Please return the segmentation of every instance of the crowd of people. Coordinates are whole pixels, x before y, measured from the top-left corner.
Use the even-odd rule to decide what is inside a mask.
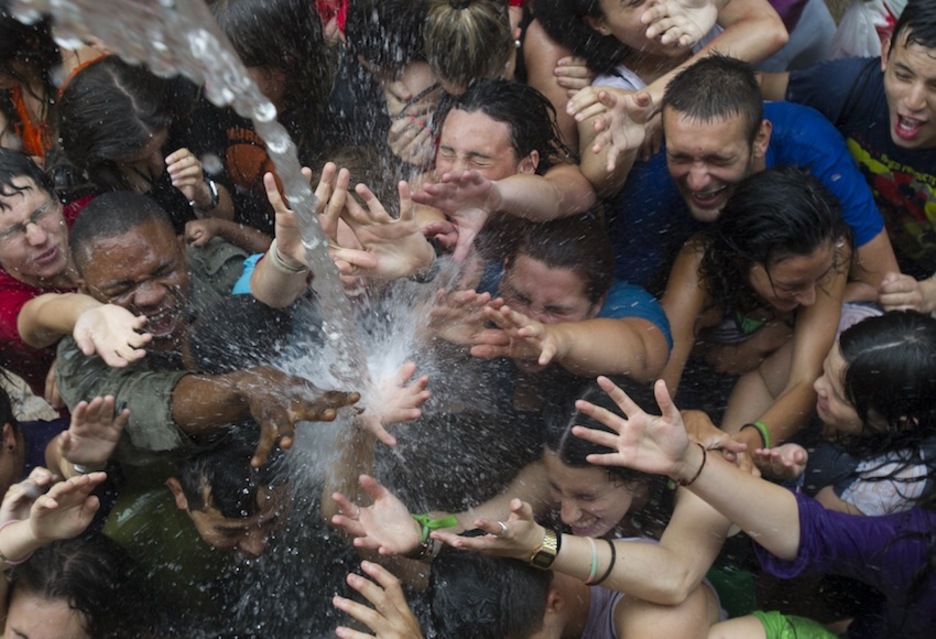
[[[331,374],[296,373],[296,359],[330,357],[330,312],[313,293],[314,265],[264,142],[248,120],[207,100],[203,87],[118,58],[97,38],[74,50],[57,43],[54,16],[24,24],[0,1],[0,478],[0,600],[4,637],[332,636],[401,639],[928,637],[936,625],[936,174],[936,0],[909,0],[882,32],[880,57],[827,59],[834,22],[821,0],[208,0],[208,9],[295,141],[330,258],[363,333],[389,332],[390,304],[408,306],[407,338],[389,373],[351,388]]]

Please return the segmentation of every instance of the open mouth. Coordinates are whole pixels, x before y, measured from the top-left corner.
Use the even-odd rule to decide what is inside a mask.
[[[905,116],[898,114],[896,118],[894,129],[895,134],[901,139],[906,140],[912,140],[919,134],[925,123],[925,121],[910,117]]]
[[[173,334],[176,322],[176,314],[171,310],[167,310],[155,315],[147,316],[146,331],[152,334],[155,339],[165,338],[169,337]]]
[[[41,254],[34,260],[37,265],[42,266],[46,266],[56,261],[59,255],[59,251],[57,247],[54,247],[47,250]]]
[[[716,189],[703,192],[699,192],[697,191],[691,192],[691,200],[697,205],[702,208],[712,208],[721,202],[722,196],[728,185],[726,185]]]

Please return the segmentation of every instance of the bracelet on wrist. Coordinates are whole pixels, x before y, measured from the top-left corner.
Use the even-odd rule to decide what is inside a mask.
[[[769,429],[765,423],[761,420],[756,420],[755,422],[747,423],[742,426],[740,430],[742,431],[747,428],[754,428],[760,435],[764,449],[768,449],[771,448],[771,438]]]
[[[601,577],[591,583],[592,586],[597,586],[606,581],[612,572],[616,562],[616,545],[611,539],[605,539],[610,548],[610,559],[608,567]]]
[[[707,449],[701,444],[696,441],[696,445],[702,450],[702,461],[696,473],[688,480],[684,479],[676,480],[676,484],[681,487],[690,487],[699,477],[706,464],[707,458]]]
[[[274,269],[285,274],[294,275],[307,273],[309,269],[303,264],[298,265],[287,262],[279,251],[277,239],[274,238],[267,252],[267,257],[269,257],[271,265]]]
[[[458,519],[453,515],[449,515],[445,517],[437,519],[431,518],[429,514],[412,514],[411,516],[420,528],[420,542],[418,547],[413,551],[405,555],[408,558],[419,560],[430,560],[437,556],[441,548],[441,544],[437,541],[429,537],[431,531],[441,529],[454,527],[458,525]]]

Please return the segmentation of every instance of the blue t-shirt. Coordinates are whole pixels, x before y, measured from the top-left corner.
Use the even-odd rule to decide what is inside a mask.
[[[704,225],[692,217],[669,174],[665,148],[647,162],[636,162],[630,172],[624,186],[612,202],[609,233],[614,246],[615,276],[653,291],[662,290],[671,263],[683,243]],[[783,102],[765,102],[764,115],[773,125],[765,166],[791,165],[807,169],[839,199],[845,220],[852,229],[856,246],[863,246],[885,228],[872,194],[839,133],[821,114],[805,106]]]
[[[936,148],[908,149],[896,145],[891,136],[891,125],[884,87],[880,58],[842,58],[791,73],[786,98],[807,105],[818,110],[837,127],[872,191],[886,224],[901,270],[918,278],[929,277],[936,269]]]
[[[664,311],[656,298],[640,287],[616,279],[610,287],[604,302],[595,318],[608,318],[612,319],[633,318],[645,319],[660,329],[667,341],[668,349],[672,348],[673,343],[669,323]],[[477,288],[478,293],[487,292],[496,297],[498,293],[500,281],[503,275],[503,264],[497,261],[491,261],[486,265],[482,279]]]

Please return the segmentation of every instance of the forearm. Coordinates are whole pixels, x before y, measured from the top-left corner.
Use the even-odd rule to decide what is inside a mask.
[[[35,298],[24,305],[17,318],[17,325],[21,339],[33,348],[42,348],[52,345],[64,336],[71,334],[79,316],[86,310],[103,305],[90,296],[79,293],[46,293]]]
[[[236,372],[224,375],[210,376],[189,374],[180,378],[173,389],[171,396],[171,413],[174,423],[185,433],[190,436],[214,434],[220,429],[249,416],[249,408],[240,387],[246,380],[246,372]]]
[[[784,391],[774,404],[764,412],[760,419],[767,424],[771,435],[771,444],[776,445],[786,441],[805,427],[814,415],[817,397],[812,382],[804,382]]]
[[[218,202],[216,207],[209,208],[212,198],[211,192],[207,184],[203,182],[196,190],[196,203],[200,208],[196,209],[196,213],[198,217],[223,219],[224,220],[233,220],[235,212],[233,200],[227,188],[221,184],[215,181],[215,187],[218,193]]]
[[[615,319],[598,318],[577,322],[565,322],[549,326],[548,330],[555,332],[559,346],[555,360],[569,371],[579,376],[592,377],[599,375],[625,375],[639,382],[648,382],[657,378],[663,370],[668,354],[666,340],[662,333],[648,321],[630,318]]]
[[[498,194],[496,210],[535,221],[542,222],[584,212],[595,204],[597,200],[594,190],[589,182],[575,165],[562,165],[551,169],[546,176],[519,173],[495,182]]]
[[[14,520],[0,531],[0,553],[11,562],[20,562],[47,543],[38,539],[35,535],[28,519],[24,520]],[[0,561],[0,568],[5,569],[11,564]]]
[[[694,477],[689,489],[750,535],[757,543],[780,558],[790,560],[796,557],[799,548],[800,530],[798,508],[795,496],[787,489],[749,474],[723,459],[719,454],[709,451],[705,457],[698,445],[690,443],[677,470],[673,475],[673,479],[689,481]]]
[[[350,424],[343,429],[335,440],[332,448],[337,454],[326,476],[322,491],[321,514],[326,522],[330,521],[332,516],[340,513],[332,494],[336,492],[341,493],[352,502],[361,503],[364,495],[359,482],[360,474],[373,474],[375,438],[366,428]],[[361,418],[355,416],[355,421]]]
[[[610,197],[616,194],[623,186],[640,150],[639,145],[616,158],[614,172],[607,171],[609,153],[613,153],[613,143],[605,143],[600,152],[596,154],[593,149],[597,135],[594,129],[595,122],[597,118],[593,117],[578,123],[580,166],[580,170],[600,197]]]
[[[277,257],[273,253],[277,250],[274,243],[269,249],[264,257],[258,261],[250,278],[250,286],[253,296],[261,302],[273,308],[282,308],[291,304],[307,290],[310,277],[310,273],[307,269],[295,270],[299,265],[277,263]]]
[[[252,227],[229,220],[225,219],[220,219],[215,221],[218,235],[228,242],[252,254],[265,252],[269,249],[271,242],[270,236]]]
[[[720,53],[753,63],[760,62],[779,50],[787,43],[789,36],[778,14],[765,0],[730,0],[719,12],[718,22],[724,27],[724,31],[716,37],[682,65],[651,83],[647,88],[653,98],[655,106],[661,103],[666,86],[674,76],[690,65],[714,52]]]

